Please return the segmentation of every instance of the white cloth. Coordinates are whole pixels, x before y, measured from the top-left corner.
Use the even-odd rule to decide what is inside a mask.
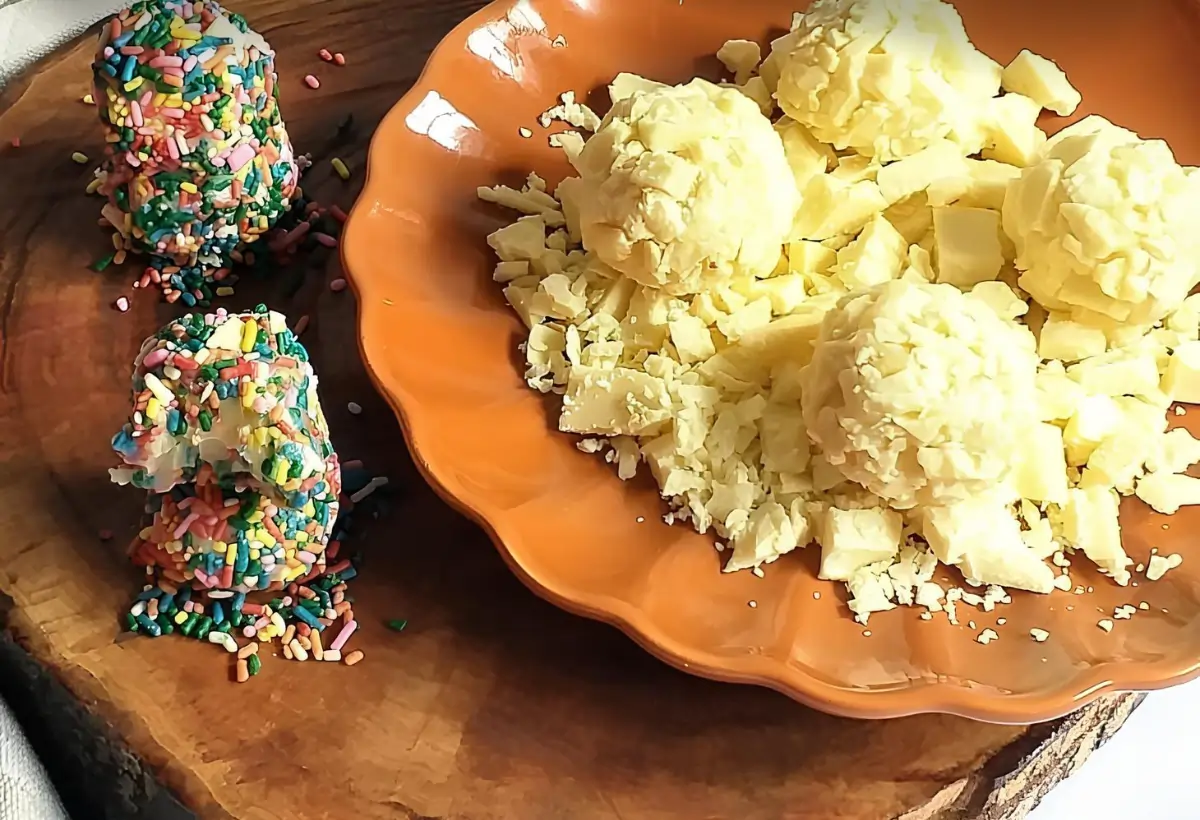
[[[4,703],[0,700],[0,820],[68,820],[57,795],[13,716]]]
[[[27,66],[84,32],[89,26],[126,5],[122,0],[17,0],[8,4],[0,0],[0,87]]]

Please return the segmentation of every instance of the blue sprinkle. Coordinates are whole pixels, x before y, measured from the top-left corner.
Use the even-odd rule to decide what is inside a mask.
[[[146,633],[153,637],[157,637],[161,635],[161,629],[159,625],[145,614],[141,614],[136,617],[138,623]]]
[[[323,630],[324,626],[319,621],[316,617],[302,606],[294,606],[291,611],[296,618],[314,629]]]
[[[210,611],[214,624],[219,625],[225,621],[225,613],[221,603],[218,599],[211,602],[211,607]]]
[[[137,66],[137,61],[135,55],[128,55],[123,63],[121,71],[121,78],[123,82],[128,82],[132,80]]]
[[[245,593],[240,592],[236,592],[231,601],[231,608],[236,612],[241,612],[245,601],[246,596]]]
[[[344,581],[352,580],[357,574],[357,570],[352,566],[339,573],[340,578]]]
[[[159,597],[163,592],[160,588],[155,586],[141,592],[137,597],[137,601],[145,602]]]

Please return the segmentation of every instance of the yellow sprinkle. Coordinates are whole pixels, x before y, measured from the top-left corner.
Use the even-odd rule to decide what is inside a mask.
[[[346,180],[350,179],[350,171],[343,161],[339,158],[332,158],[331,164],[338,175],[341,179]]]
[[[259,529],[256,536],[256,540],[260,541],[265,547],[270,548],[274,547],[277,543],[273,536],[269,532],[264,529]]]
[[[290,569],[285,576],[285,581],[289,583],[302,575],[306,572],[304,564],[297,562],[298,565]]]
[[[258,560],[261,554],[260,550],[256,548],[251,548],[248,553],[251,560]]]
[[[188,614],[185,610],[179,610],[173,619],[176,625],[183,624],[187,620]]]
[[[71,156],[72,160],[78,164],[86,164],[89,160],[88,156],[81,152],[75,151]]]
[[[201,35],[192,30],[180,27],[172,27],[171,34],[175,39],[192,42],[197,41],[201,39]]]
[[[161,406],[159,399],[155,396],[151,396],[147,403],[145,410],[145,418],[152,423],[159,413]]]
[[[295,534],[295,539],[299,542],[307,542],[308,538],[307,532],[303,531],[297,531]]]
[[[241,403],[244,408],[250,408],[253,404],[258,395],[253,390],[246,390],[241,397]],[[249,384],[248,382],[243,384]]]
[[[315,505],[310,501],[306,503],[306,504],[303,510],[304,515],[310,518],[315,517]]]
[[[264,517],[264,513],[260,510],[256,510],[245,517],[248,523],[257,523],[262,521]]]
[[[86,188],[85,191],[88,194],[94,194],[98,190],[100,186],[102,181],[98,178],[91,181]]]
[[[290,463],[288,459],[280,457],[276,462],[273,479],[276,484],[280,484],[284,482],[287,477],[290,467]]]
[[[154,96],[152,102],[153,107],[158,108],[163,106],[167,98],[166,94],[162,92],[157,92]]]
[[[194,194],[198,193],[198,189],[196,185],[191,182],[185,182],[180,183],[180,188],[186,192],[190,194]]]
[[[132,92],[141,86],[144,81],[144,77],[138,76],[123,85],[123,90],[126,92]]]
[[[241,351],[248,353],[253,349],[257,335],[258,329],[257,323],[254,320],[248,319],[244,321],[241,342]]]
[[[269,434],[268,429],[272,430],[275,428],[260,428],[255,429],[254,435],[256,444],[260,447],[265,447],[268,443]]]
[[[85,94],[82,100],[85,104],[94,104],[94,99],[92,94],[88,93],[89,94]]]

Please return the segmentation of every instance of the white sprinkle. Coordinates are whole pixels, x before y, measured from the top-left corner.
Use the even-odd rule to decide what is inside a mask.
[[[1182,416],[1186,415],[1187,411],[1183,406],[1176,405],[1174,409],[1175,415]]]
[[[920,619],[927,621],[932,620],[932,615],[929,611],[920,613]]]
[[[350,413],[354,415],[358,415],[362,413],[363,409],[358,403],[352,401],[347,404],[347,408]]]
[[[566,46],[567,42],[565,38],[562,34],[558,34],[551,42],[552,48],[561,48]]]
[[[1144,601],[1139,604],[1139,609],[1147,612],[1150,608],[1149,604]]]
[[[751,571],[754,576],[759,578],[763,578],[765,574],[761,568],[756,566]]]
[[[866,630],[861,634],[865,637],[871,637],[872,633],[870,630]]]
[[[637,523],[644,523],[645,519],[643,516],[639,516],[635,519]]]
[[[969,620],[968,623],[968,627],[973,630],[976,628],[976,624],[973,620]]]
[[[821,598],[821,594],[818,590],[812,594],[814,595],[813,596],[814,600],[818,600]]]
[[[1049,631],[1037,628],[1030,629],[1030,634],[1034,641],[1041,643],[1046,641],[1050,635]]]
[[[351,502],[356,504],[370,495],[379,488],[388,484],[388,478],[381,476],[372,478],[364,487],[350,496]]]
[[[758,603],[754,600],[752,600],[748,602],[748,606],[751,608],[756,608]]]
[[[993,641],[997,640],[999,636],[993,629],[985,629],[977,636],[976,641],[982,645],[986,645]]]
[[[1114,626],[1113,621],[1108,619],[1103,619],[1098,622],[1097,626],[1102,630],[1106,632],[1111,632]]]
[[[1003,617],[997,619],[997,625],[1002,626],[1007,623],[1007,619]]]
[[[532,137],[533,133],[531,129],[525,127],[521,127],[518,131],[520,136],[527,139]]]
[[[1072,587],[1072,582],[1069,575],[1064,574],[1056,577],[1053,583],[1053,586],[1060,591],[1069,592]]]

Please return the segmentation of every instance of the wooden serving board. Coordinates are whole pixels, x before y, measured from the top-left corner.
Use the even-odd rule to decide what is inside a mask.
[[[333,256],[312,265],[296,294],[290,277],[240,287],[228,306],[241,308],[265,299],[294,318],[311,315],[304,339],[314,353],[338,451],[391,478],[396,501],[377,521],[358,522],[363,569],[353,588],[366,661],[354,668],[268,658],[261,675],[241,687],[230,682],[228,658],[216,647],[179,638],[118,640],[118,616],[141,581],[122,553],[139,519],[140,493],[108,484],[109,437],[124,417],[130,362],[141,339],[178,310],[129,287],[135,266],[94,274],[87,265],[107,252],[108,235],[95,224],[100,202],[82,195],[91,170],[70,161],[73,150],[98,158],[102,142],[95,110],[80,101],[89,88],[90,36],[47,59],[0,94],[0,358],[0,591],[9,597],[5,629],[119,735],[123,743],[200,816],[250,818],[626,818],[784,818],[869,820],[1021,817],[1123,722],[1138,700],[1131,696],[1106,699],[1063,721],[1032,727],[991,726],[939,715],[863,723],[821,715],[769,691],[697,680],[658,663],[613,629],[564,614],[523,589],[479,530],[442,504],[416,475],[394,418],[368,382],[357,355],[353,298],[325,287],[339,273]],[[371,129],[414,80],[433,45],[481,2],[468,0],[244,0],[231,3],[278,48],[284,111],[295,146],[316,160],[304,187],[320,201],[348,208],[357,193]],[[328,161],[337,154],[359,173],[347,184],[332,175]],[[343,69],[319,61],[321,47],[346,53]],[[400,635],[383,626],[392,618],[409,619]],[[121,294],[133,307],[123,315],[110,307]],[[323,80],[317,92],[302,86],[308,72]],[[365,408],[357,418],[344,409],[350,400]]]

